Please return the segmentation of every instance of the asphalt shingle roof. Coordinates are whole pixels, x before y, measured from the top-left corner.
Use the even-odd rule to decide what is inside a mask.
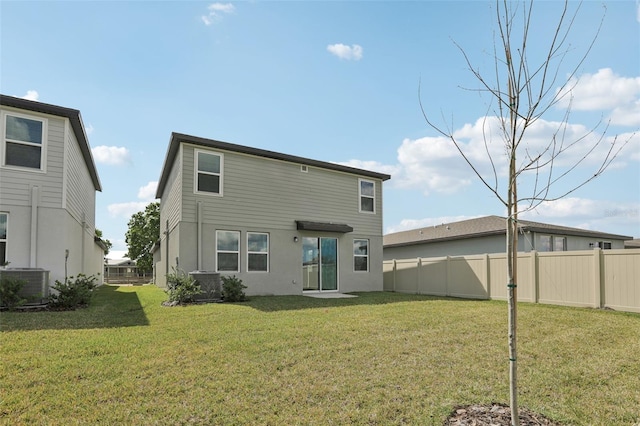
[[[459,239],[472,238],[506,233],[506,218],[497,216],[486,216],[473,219],[427,227],[384,235],[383,242],[384,247],[390,247]],[[526,231],[541,232],[545,233],[610,239],[629,240],[633,237],[606,233],[582,229],[523,220],[519,220],[519,226],[522,232]]]

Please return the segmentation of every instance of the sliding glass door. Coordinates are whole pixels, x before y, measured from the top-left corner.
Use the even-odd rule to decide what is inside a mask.
[[[334,291],[338,289],[337,246],[337,238],[332,238],[303,237],[303,290],[306,291]]]

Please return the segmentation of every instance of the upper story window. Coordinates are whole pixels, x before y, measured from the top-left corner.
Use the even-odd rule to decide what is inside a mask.
[[[8,213],[0,213],[0,266],[4,266],[6,262],[7,256],[6,249],[7,251],[7,239],[8,217]]]
[[[42,119],[10,114],[5,114],[4,118],[3,146],[4,152],[3,166],[13,166],[39,170],[43,171],[46,121]]]
[[[375,182],[363,179],[359,179],[359,211],[369,213],[375,213]]]
[[[223,181],[223,154],[195,150],[195,192],[216,195],[222,195]]]

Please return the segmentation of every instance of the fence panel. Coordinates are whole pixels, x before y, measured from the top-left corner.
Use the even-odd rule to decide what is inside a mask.
[[[640,249],[606,250],[596,250],[540,253],[534,251],[518,254],[518,301],[584,307],[604,307],[631,312],[640,312]],[[506,254],[491,254],[478,256],[427,258],[419,258],[384,261],[384,290],[435,295],[483,299],[488,298],[506,300],[507,296]]]
[[[426,294],[438,296],[445,296],[449,295],[448,291],[447,274],[447,258],[420,258],[420,270],[419,279],[420,277],[419,290],[419,294]],[[416,265],[418,264],[418,260],[416,258]]]
[[[603,251],[602,270],[603,292],[603,300],[604,306],[614,309],[632,312],[640,312],[640,250],[607,250]]]
[[[597,253],[593,250],[583,251],[538,253],[538,302],[543,303],[561,305],[588,307],[599,307],[594,289],[599,288],[599,276],[597,283],[594,276],[595,266],[594,262],[599,261]]]

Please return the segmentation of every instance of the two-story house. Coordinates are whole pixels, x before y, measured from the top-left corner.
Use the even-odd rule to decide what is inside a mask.
[[[79,273],[98,274],[102,271],[104,248],[95,238],[95,209],[96,191],[101,191],[101,186],[81,116],[78,110],[23,99],[0,94],[0,264],[7,264],[8,270],[39,270],[48,271],[50,283]]]
[[[306,292],[334,292],[381,291],[383,287],[382,259],[382,184],[390,175],[265,150],[181,134],[172,133],[155,197],[160,199],[160,223],[159,260],[156,264],[156,284],[166,286],[166,275],[177,267],[184,271],[214,271],[224,275],[236,275],[247,287],[246,294],[302,294]]]

